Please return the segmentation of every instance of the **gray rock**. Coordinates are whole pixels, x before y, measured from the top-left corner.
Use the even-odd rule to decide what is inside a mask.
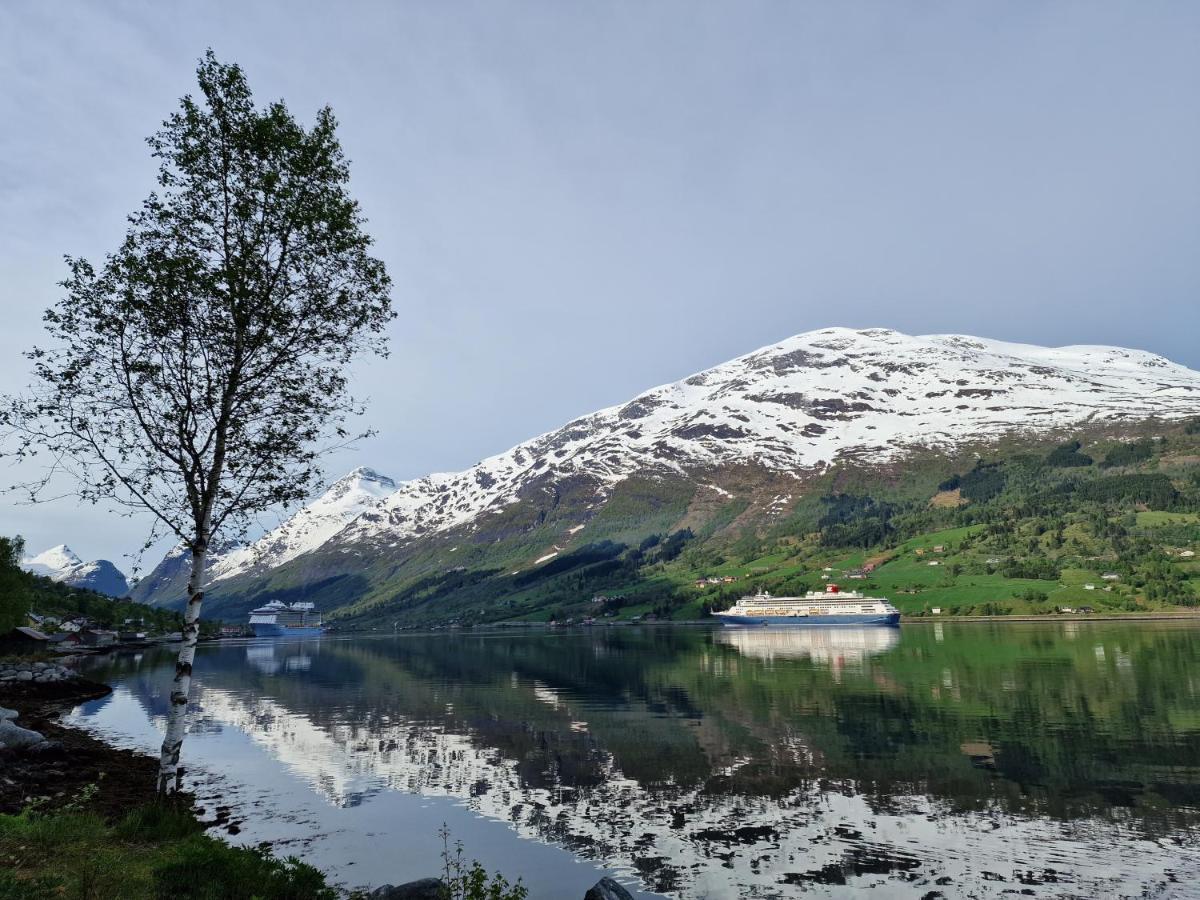
[[[371,900],[440,900],[443,896],[444,884],[439,878],[425,878],[395,886],[391,885],[383,885],[371,892],[368,896]]]
[[[4,721],[18,718],[19,714],[17,711],[2,707],[0,707],[0,721]]]
[[[0,746],[10,749],[20,749],[43,743],[46,739],[38,732],[20,727],[10,720],[0,721]]]
[[[613,879],[606,876],[596,883],[584,896],[584,900],[633,900],[632,896],[626,889]]]
[[[29,671],[18,671],[15,676],[15,680],[24,682],[33,680],[33,674]]]

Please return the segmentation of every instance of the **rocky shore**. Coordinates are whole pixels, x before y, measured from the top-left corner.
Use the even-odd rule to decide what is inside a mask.
[[[11,678],[0,683],[0,802],[0,813],[16,814],[32,805],[48,811],[79,804],[81,797],[87,797],[87,808],[106,818],[120,816],[133,807],[155,801],[157,761],[143,754],[116,749],[76,728],[63,725],[59,719],[72,706],[108,695],[112,691],[108,686],[76,677],[68,670],[65,678],[58,669],[32,669],[37,663],[15,663],[19,671],[43,673],[26,679]]]
[[[75,673],[66,666],[55,662],[39,661],[26,661],[0,660],[0,682],[27,682],[44,683],[69,681],[75,679]]]

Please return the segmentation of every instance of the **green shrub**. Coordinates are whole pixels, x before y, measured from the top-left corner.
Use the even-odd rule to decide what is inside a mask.
[[[444,823],[438,833],[443,839],[442,859],[443,863],[443,900],[526,900],[529,891],[519,881],[512,885],[498,872],[490,876],[478,861],[473,861],[468,867],[465,862],[462,843],[456,841],[453,852],[450,848],[450,831]]]

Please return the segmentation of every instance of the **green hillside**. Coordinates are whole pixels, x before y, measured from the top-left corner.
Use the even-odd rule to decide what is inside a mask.
[[[358,577],[339,575],[325,585],[335,623],[344,628],[391,628],[398,625],[647,616],[694,620],[759,587],[780,593],[814,589],[827,580],[885,595],[908,615],[924,615],[939,607],[944,615],[1052,614],[1061,607],[1088,606],[1099,612],[1135,612],[1191,607],[1200,599],[1200,426],[1152,424],[1135,433],[1063,435],[1052,441],[1012,441],[951,456],[926,452],[890,466],[839,466],[791,485],[786,504],[778,476],[715,472],[722,491],[714,497],[683,481],[636,479],[618,486],[611,500],[569,541],[562,540],[563,523],[535,519],[520,503],[508,511],[509,538],[471,542],[453,536],[431,541],[400,562],[367,561]],[[297,595],[282,572],[274,591],[255,591],[253,598]]]

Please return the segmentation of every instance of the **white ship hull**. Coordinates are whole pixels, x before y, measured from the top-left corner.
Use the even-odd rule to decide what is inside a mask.
[[[785,625],[800,626],[853,625],[873,625],[894,626],[899,624],[900,613],[816,615],[756,615],[749,613],[726,613],[714,613],[715,617],[721,619],[726,625],[735,626]]]

